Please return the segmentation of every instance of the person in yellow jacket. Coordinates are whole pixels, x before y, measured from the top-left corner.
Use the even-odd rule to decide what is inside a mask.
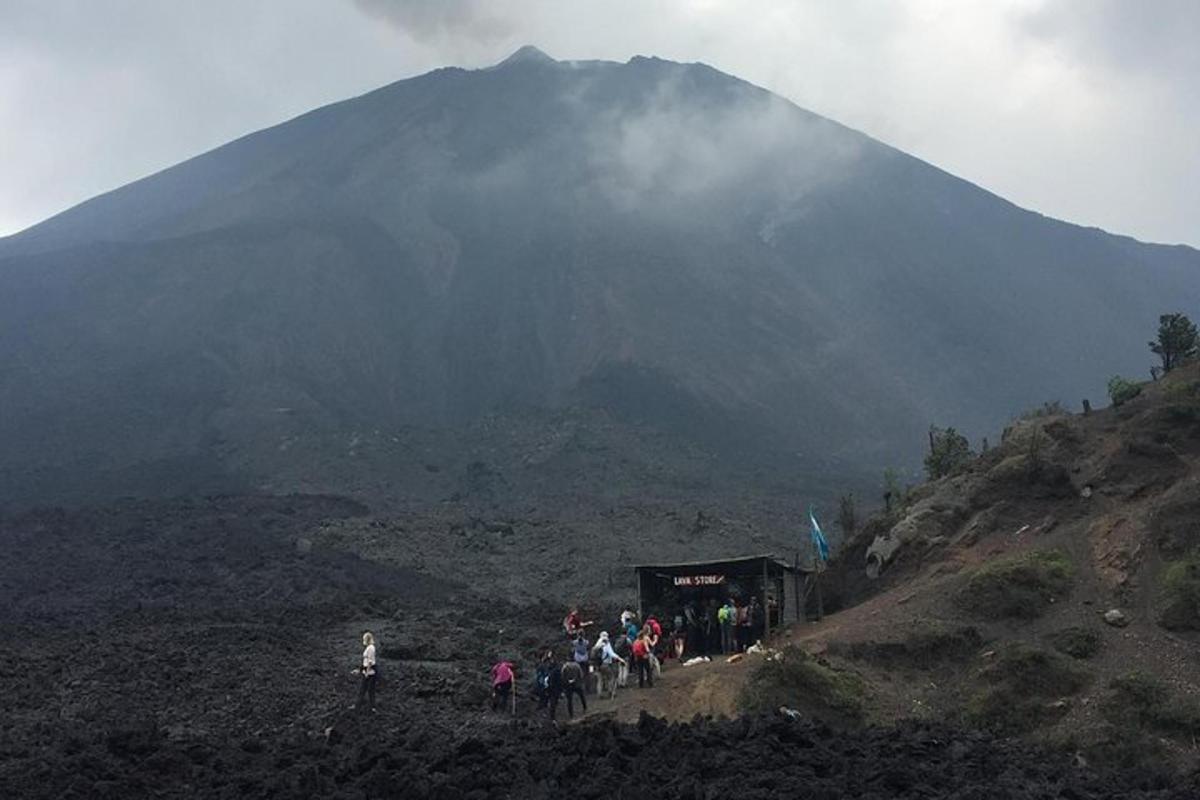
[[[734,632],[737,610],[732,598],[728,598],[718,611],[717,616],[720,629],[721,641],[721,650],[724,655],[730,655],[736,651]]]

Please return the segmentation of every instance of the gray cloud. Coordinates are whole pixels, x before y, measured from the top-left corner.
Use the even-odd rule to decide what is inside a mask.
[[[0,14],[0,232],[12,232],[84,199],[246,133],[331,101],[442,65],[485,66],[532,42],[556,57],[626,59],[636,54],[710,63],[1046,214],[1149,239],[1200,244],[1200,149],[1193,144],[1200,127],[1199,3],[1188,0],[1135,4],[1112,0],[998,0],[984,4],[937,0],[754,3],[617,0],[598,2],[534,0],[263,0],[250,4],[229,0],[180,5],[144,0],[3,0]],[[623,132],[614,152],[634,164],[657,124],[688,124],[665,108]],[[659,180],[690,180],[686,165],[713,150],[702,138],[650,167]]]
[[[1121,0],[1060,0],[1032,11],[1025,19],[1025,27],[1030,33],[1064,47],[1089,66],[1104,68],[1118,74],[1129,71],[1183,90],[1195,99],[1200,71],[1200,4],[1192,0],[1157,0],[1153,3],[1132,3]]]
[[[414,38],[424,40],[451,37],[467,37],[478,42],[492,42],[504,39],[513,33],[513,26],[500,11],[501,4],[482,0],[437,0],[433,3],[426,0],[354,0],[354,4],[367,14],[393,25]]]

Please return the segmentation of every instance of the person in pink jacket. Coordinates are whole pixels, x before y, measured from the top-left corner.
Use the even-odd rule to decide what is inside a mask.
[[[491,667],[492,689],[492,711],[508,707],[513,700],[514,670],[513,666],[509,661],[501,660]]]

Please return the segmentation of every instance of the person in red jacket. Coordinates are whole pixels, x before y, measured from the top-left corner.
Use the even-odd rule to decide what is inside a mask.
[[[647,632],[644,629],[632,645],[632,655],[638,674],[638,688],[653,687],[653,676],[650,659],[651,646]]]

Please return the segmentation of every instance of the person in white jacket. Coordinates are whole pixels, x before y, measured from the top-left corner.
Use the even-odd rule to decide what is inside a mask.
[[[362,655],[361,676],[362,676],[357,701],[354,708],[362,710],[364,698],[369,700],[370,708],[372,712],[376,711],[375,702],[375,693],[377,680],[375,639],[372,633],[368,631],[363,634],[362,641],[364,648]]]
[[[597,696],[606,694],[611,698],[615,696],[620,676],[627,668],[627,662],[614,651],[607,631],[601,631],[597,642],[593,649],[593,654],[600,663],[599,678],[597,685]]]

